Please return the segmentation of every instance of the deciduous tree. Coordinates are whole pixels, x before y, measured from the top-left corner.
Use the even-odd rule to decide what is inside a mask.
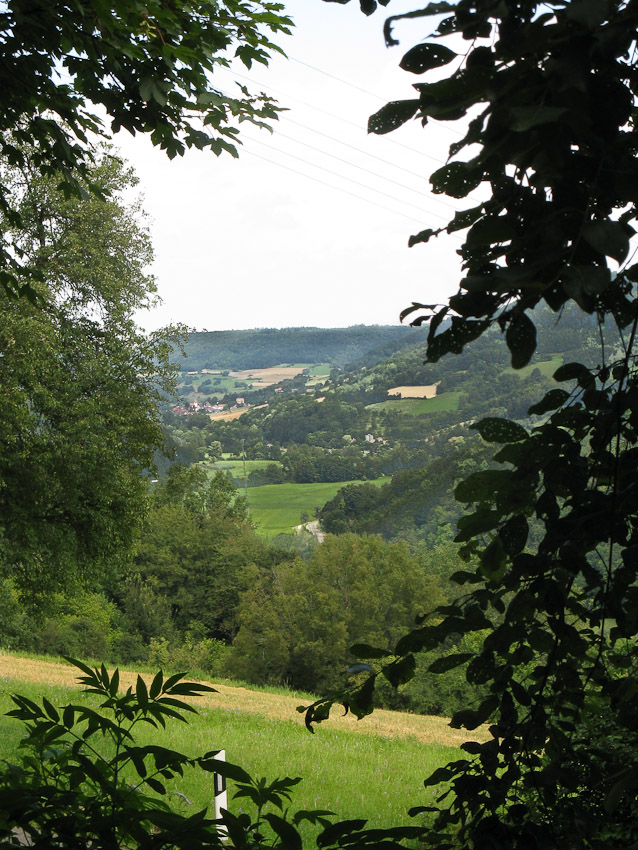
[[[154,454],[163,441],[157,406],[163,387],[170,386],[169,345],[160,335],[144,336],[133,321],[134,312],[153,302],[155,283],[145,270],[153,253],[138,205],[122,199],[136,182],[132,172],[106,150],[91,171],[91,179],[110,199],[66,197],[57,187],[57,177],[42,177],[38,171],[1,162],[2,180],[20,200],[20,227],[14,228],[11,219],[0,219],[4,235],[41,275],[35,285],[48,305],[45,311],[27,301],[0,294],[0,384],[3,402],[0,412],[0,546],[2,565],[22,587],[40,595],[81,575],[106,573],[116,566],[130,545],[145,507],[147,485],[142,472],[152,467]]]
[[[630,248],[638,213],[638,173],[636,120],[638,3],[609,0],[566,0],[556,3],[459,0],[439,3],[386,19],[386,42],[395,44],[400,21],[432,18],[431,35],[405,53],[400,66],[419,78],[409,99],[388,104],[369,120],[371,133],[386,133],[410,120],[462,122],[461,136],[450,148],[449,161],[430,176],[434,192],[465,200],[474,191],[486,192],[486,201],[472,201],[443,228],[426,228],[410,238],[412,247],[444,234],[463,233],[463,274],[458,292],[444,305],[415,303],[402,314],[429,323],[428,360],[457,352],[495,326],[503,332],[515,369],[527,365],[536,347],[536,329],[529,311],[543,300],[557,315],[570,300],[595,319],[602,331],[596,366],[568,362],[555,372],[556,386],[529,410],[545,420],[531,430],[504,419],[487,418],[475,426],[486,441],[501,447],[495,457],[504,467],[478,472],[456,487],[456,499],[473,507],[457,526],[468,567],[455,576],[465,592],[454,604],[439,610],[440,623],[421,625],[397,642],[390,664],[378,663],[365,684],[341,696],[360,717],[370,710],[374,682],[379,674],[396,684],[412,674],[415,652],[437,646],[450,635],[486,631],[480,651],[456,653],[433,664],[434,672],[466,664],[468,681],[488,687],[488,697],[453,716],[452,725],[472,729],[489,722],[489,740],[465,744],[466,757],[436,772],[425,784],[449,783],[452,793],[439,798],[427,842],[440,848],[630,847],[635,840],[636,756],[598,736],[595,718],[629,741],[636,736],[636,635],[638,631],[638,483],[635,474],[638,445],[636,343],[638,324],[637,271]],[[329,699],[310,707],[308,721],[325,716]],[[433,82],[420,80],[428,71],[444,68]],[[375,0],[360,0],[365,13],[376,9]],[[529,543],[532,524],[540,531],[534,546]]]
[[[190,147],[235,154],[240,120],[261,124],[276,118],[276,109],[268,96],[251,96],[243,85],[233,95],[223,92],[215,80],[216,69],[229,66],[234,55],[249,68],[254,63],[267,63],[270,53],[281,50],[270,39],[290,29],[282,4],[265,0],[177,0],[168,4],[158,0],[136,5],[123,0],[100,4],[92,0],[79,0],[73,3],[8,0],[0,10],[0,155],[14,166],[30,167],[42,176],[53,176],[65,193],[80,195],[88,189],[103,194],[105,187],[92,179],[91,165],[94,135],[109,136],[120,129],[146,134],[172,158]],[[33,297],[32,280],[38,272],[4,235],[0,241],[0,284],[9,292],[25,291]],[[20,227],[21,215],[17,198],[5,181],[0,180],[0,213],[15,227]]]

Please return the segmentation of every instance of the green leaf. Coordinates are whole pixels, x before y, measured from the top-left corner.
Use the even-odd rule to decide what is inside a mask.
[[[513,369],[521,369],[529,363],[536,349],[536,328],[534,324],[525,313],[516,313],[512,315],[505,334],[506,343],[511,353],[511,363]]]
[[[501,489],[509,489],[512,485],[513,473],[509,470],[482,470],[472,474],[458,484],[454,490],[454,497],[457,501],[466,503],[491,500],[494,494]]]
[[[455,198],[464,198],[478,187],[483,180],[483,169],[474,163],[460,162],[453,162],[435,171],[430,177],[433,192],[439,194],[443,193]]]
[[[557,107],[540,105],[536,106],[515,107],[511,111],[513,119],[510,127],[516,132],[526,132],[535,127],[549,123],[559,123],[561,118],[568,112],[568,107]]]
[[[350,820],[345,820],[332,824],[316,837],[316,841],[317,847],[325,847],[343,843],[339,840],[363,829],[366,823],[365,819],[352,819]]]
[[[525,516],[521,514],[517,514],[508,519],[499,530],[499,536],[502,542],[505,553],[511,557],[521,552],[525,547],[529,534],[529,525]]]
[[[279,846],[284,850],[302,850],[303,844],[300,835],[294,826],[282,818],[275,814],[266,813],[264,817],[268,822],[280,840]]]
[[[436,43],[422,43],[414,47],[405,54],[400,63],[400,67],[404,70],[416,74],[421,74],[428,70],[442,66],[456,58],[457,54],[449,48],[444,45]]]
[[[522,426],[517,423],[507,419],[492,417],[488,417],[470,426],[470,427],[478,431],[481,436],[486,442],[507,443],[512,443],[522,441],[528,437],[528,433]]]
[[[528,410],[528,415],[540,415],[558,409],[569,399],[570,394],[564,390],[560,389],[549,390],[541,401],[531,406]]]
[[[120,678],[119,673],[119,669],[116,668],[111,678],[111,681],[109,687],[109,693],[112,697],[116,696],[118,691]]]
[[[473,513],[460,518],[457,523],[458,532],[455,538],[455,542],[465,542],[479,535],[492,530],[497,527],[502,518],[501,511],[491,510],[483,507],[478,509]]]
[[[626,258],[630,248],[629,236],[626,226],[617,221],[607,219],[587,223],[582,230],[582,236],[594,249],[605,256],[613,257],[620,265]]]
[[[429,665],[428,670],[430,672],[439,674],[444,673],[457,667],[465,663],[473,657],[475,653],[467,652],[462,653],[457,653],[445,656],[437,659]]]
[[[505,573],[507,565],[507,560],[502,542],[500,536],[496,536],[490,543],[483,552],[481,558],[481,572],[488,580],[497,582],[501,580]]]
[[[240,766],[227,761],[214,758],[216,751],[210,751],[197,760],[199,765],[208,772],[212,772],[238,783],[250,784],[252,780],[250,775]]]
[[[595,387],[595,378],[591,371],[584,364],[576,362],[570,362],[559,367],[553,374],[553,379],[558,382],[576,380],[581,387],[585,389]]]
[[[414,117],[419,107],[419,99],[409,100],[395,101],[387,104],[369,118],[368,125],[368,132],[375,134],[385,134],[394,130]]]
[[[147,687],[143,678],[138,673],[136,684],[136,694],[140,707],[144,711],[146,711],[148,707],[148,692]]]
[[[350,648],[350,652],[355,656],[359,658],[377,659],[390,656],[394,654],[387,650],[374,647],[364,643],[359,643],[354,645]]]
[[[47,715],[53,720],[57,723],[61,719],[58,711],[46,697],[42,697],[42,703]]]
[[[414,655],[409,654],[385,667],[382,672],[385,677],[395,688],[409,681],[413,678],[416,668],[416,663]]]
[[[350,710],[359,720],[373,712],[373,701],[376,678],[376,674],[368,677],[362,685],[350,694],[349,698],[345,704],[347,710]]]
[[[160,781],[156,779],[151,777],[147,777],[144,781],[149,787],[157,793],[164,795],[166,794],[166,789],[164,785]]]
[[[162,691],[163,679],[163,674],[161,670],[159,670],[152,681],[151,686],[149,692],[149,697],[153,700],[157,698]]]

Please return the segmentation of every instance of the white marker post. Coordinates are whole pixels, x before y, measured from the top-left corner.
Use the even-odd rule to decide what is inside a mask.
[[[227,809],[227,799],[226,782],[225,777],[217,773],[214,773],[214,805],[215,819],[219,819],[222,813],[222,809]],[[228,836],[226,827],[218,824],[217,829],[219,835],[222,840],[226,840]],[[213,758],[220,761],[226,761],[225,750],[218,750]]]

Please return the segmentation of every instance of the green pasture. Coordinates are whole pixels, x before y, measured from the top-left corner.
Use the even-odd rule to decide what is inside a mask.
[[[282,533],[290,533],[293,528],[301,523],[301,513],[305,511],[312,520],[316,507],[321,507],[328,501],[333,498],[341,487],[358,482],[339,482],[335,483],[311,483],[307,484],[287,483],[248,488],[247,495],[251,516],[260,532],[269,537]],[[379,485],[390,480],[387,476],[370,482]]]
[[[554,372],[563,364],[563,357],[560,355],[554,355],[548,360],[540,360],[531,363],[521,369],[517,370],[508,367],[503,373],[515,374],[522,379],[527,378],[536,368],[546,377],[552,377]]]
[[[325,377],[329,376],[332,366],[328,363],[322,363],[306,367],[306,370],[309,376],[314,377],[321,376]]]
[[[386,827],[415,822],[408,817],[406,809],[416,805],[431,804],[440,789],[423,789],[423,779],[436,768],[462,755],[457,748],[423,743],[411,738],[388,738],[346,729],[338,730],[318,727],[315,735],[309,734],[304,726],[291,720],[278,720],[236,709],[216,709],[208,703],[197,715],[189,716],[189,723],[169,722],[165,730],[139,729],[139,744],[157,743],[194,756],[213,749],[225,749],[227,760],[242,765],[252,776],[264,776],[271,780],[281,776],[304,777],[294,790],[292,809],[326,809],[337,813],[340,819],[367,818],[370,827]],[[37,702],[45,695],[55,706],[87,699],[72,689],[58,685],[33,684],[5,678],[0,685],[0,758],[14,761],[22,727],[19,722],[3,715],[12,707],[8,694],[17,692]],[[213,802],[212,775],[192,772],[170,784],[169,800],[186,813],[199,811]],[[229,809],[236,814],[251,810],[245,798],[233,802],[233,782],[228,782]]]
[[[431,399],[406,398],[402,399],[393,399],[367,406],[367,409],[375,410],[396,411],[406,415],[417,416],[446,411],[454,411],[458,410],[463,392],[459,391],[448,391],[440,394]]]
[[[235,478],[243,474],[243,460],[235,458],[233,459],[223,459],[210,465],[212,469],[227,471],[227,470],[236,471]],[[246,459],[245,464],[247,474],[256,469],[264,469],[272,465],[279,466],[281,465],[279,461],[267,460],[250,460]]]

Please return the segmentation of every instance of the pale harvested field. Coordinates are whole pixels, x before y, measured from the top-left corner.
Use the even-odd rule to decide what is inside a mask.
[[[401,398],[424,398],[428,399],[436,397],[437,385],[433,385],[419,386],[401,386],[389,389],[388,390],[388,396],[400,395]]]
[[[229,372],[230,377],[245,380],[251,380],[259,383],[263,386],[268,386],[290,379],[303,372],[304,367],[299,367],[293,366],[289,367],[283,366],[268,367],[270,368],[236,371]]]
[[[224,420],[224,421],[237,419],[249,410],[256,410],[267,406],[267,404],[262,405],[258,405],[250,407],[246,407],[233,411],[209,414],[209,418],[215,421]]]
[[[424,743],[446,746],[457,746],[471,738],[476,739],[478,732],[470,733],[450,728],[447,719],[443,718],[377,710],[370,716],[358,721],[351,715],[344,715],[338,707],[331,718],[322,725],[337,729],[344,729],[391,738],[414,738]],[[303,724],[304,716],[296,711],[297,705],[306,704],[301,697],[273,694],[210,682],[219,692],[192,700],[197,705],[241,713],[261,715],[273,720],[290,721]],[[67,664],[21,657],[0,653],[0,680],[5,684],[10,681],[10,689],[19,692],[20,681],[54,685],[73,686],[80,671]],[[121,671],[121,686],[133,685],[137,674],[129,671]],[[144,674],[145,679],[149,684],[153,676]]]

